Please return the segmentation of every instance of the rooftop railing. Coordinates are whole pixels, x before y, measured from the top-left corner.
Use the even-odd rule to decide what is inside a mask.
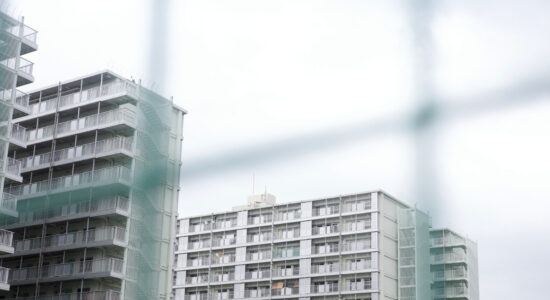
[[[41,154],[24,158],[22,158],[23,163],[22,168],[24,170],[29,170],[34,168],[47,167],[51,163],[60,162],[66,160],[70,160],[78,158],[83,159],[87,157],[91,157],[119,150],[132,151],[133,142],[133,138],[120,136],[103,140],[54,151]]]
[[[48,126],[42,127],[28,131],[27,138],[28,141],[33,141],[48,138],[52,138],[55,132],[56,135],[61,135],[82,130],[87,130],[95,128],[95,127],[108,125],[112,123],[125,122],[135,125],[136,117],[134,112],[125,108],[116,109],[72,120],[59,123],[57,125],[53,124]]]
[[[127,167],[121,166],[115,166],[76,174],[53,178],[50,180],[44,180],[27,184],[12,186],[4,189],[7,192],[19,196],[28,196],[38,193],[55,191],[70,188],[94,184],[111,181],[122,180],[129,182],[131,179],[131,171]]]
[[[137,97],[138,91],[137,85],[133,83],[125,81],[116,80],[116,81],[104,84],[101,86],[96,86],[84,89],[80,93],[80,91],[62,94],[60,98],[56,95],[52,96],[30,105],[33,114],[37,114],[50,112],[54,112],[58,106],[57,103],[59,98],[59,110],[66,107],[88,102],[95,100],[101,97],[105,97],[122,93],[124,92],[134,97]]]
[[[110,272],[120,276],[123,276],[123,260],[114,258],[105,258],[107,259],[88,260],[80,262],[71,262],[62,264],[46,265],[41,267],[40,270],[36,267],[32,267],[16,269],[13,269],[11,275],[11,284],[23,281],[33,281],[37,279],[47,279],[59,277],[74,276],[85,274],[103,273]]]

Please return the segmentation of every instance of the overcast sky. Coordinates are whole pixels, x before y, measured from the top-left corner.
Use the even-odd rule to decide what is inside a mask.
[[[17,0],[18,10],[26,19],[26,23],[38,30],[39,51],[27,56],[35,63],[33,88],[108,68],[124,76],[139,78],[190,111],[185,121],[184,167],[206,155],[218,155],[275,140],[357,124],[386,116],[399,117],[415,107],[414,63],[408,6],[403,6],[404,1],[327,0],[178,0],[173,2],[169,16],[168,49],[151,57],[163,57],[168,63],[168,80],[160,83],[148,74],[150,1]],[[534,101],[511,108],[478,114],[441,123],[435,133],[438,198],[445,204],[438,226],[448,226],[469,236],[479,244],[481,299],[548,299],[550,238],[549,206],[550,150],[550,106],[548,94],[539,94]],[[190,179],[182,184],[183,191],[179,214],[184,216],[230,209],[245,202],[252,189],[252,173],[256,176],[256,192],[266,189],[282,202],[352,193],[381,188],[412,205],[415,179],[413,141],[409,132],[394,132],[367,138],[293,157],[289,157]],[[438,1],[432,25],[435,49],[433,58],[436,93],[449,101],[461,101],[467,96],[504,87],[549,69],[550,4],[546,1]]]

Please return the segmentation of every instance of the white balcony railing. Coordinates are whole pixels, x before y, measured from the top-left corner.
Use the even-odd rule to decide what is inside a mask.
[[[344,223],[342,227],[342,232],[350,232],[357,231],[366,230],[371,228],[371,221],[369,220],[360,220],[362,221],[354,222]]]
[[[1,229],[0,230],[0,246],[8,247],[12,247],[13,243],[13,232]]]
[[[270,295],[270,290],[267,286],[266,288],[252,289],[246,289],[244,293],[244,297],[247,298],[252,298],[269,297]]]
[[[271,294],[273,296],[293,295],[295,295],[299,294],[299,288],[297,287],[282,287],[284,288],[280,288],[272,289]]]
[[[264,270],[249,271],[245,272],[245,280],[252,279],[269,278],[270,276],[270,270],[268,269],[262,269]]]
[[[468,291],[467,287],[463,286],[447,286],[449,287],[441,288],[435,288],[434,291],[435,296],[440,297],[454,297],[467,296],[468,292]]]
[[[442,280],[456,279],[465,278],[466,276],[466,270],[463,268],[455,268],[457,269],[442,270],[433,272],[433,279],[441,281]]]
[[[60,277],[75,276],[86,274],[109,273],[119,276],[123,276],[123,260],[114,258],[105,258],[107,259],[88,260],[81,262],[71,262],[62,264],[48,265],[42,266],[39,271],[37,267],[32,267],[17,269],[13,269],[11,275],[11,284],[22,281],[33,281],[38,278],[45,279]]]
[[[28,111],[29,108],[29,103],[30,95],[21,91],[17,90],[16,89],[16,94],[15,103],[16,105],[21,107]]]
[[[466,256],[462,253],[447,253],[443,254],[439,254],[433,255],[431,257],[431,263],[443,263],[458,262],[465,261]]]
[[[39,114],[53,112],[58,108],[58,97],[59,99],[59,109],[95,100],[101,97],[113,96],[122,93],[126,93],[135,97],[137,97],[137,87],[134,83],[117,80],[116,81],[104,84],[101,86],[96,86],[79,91],[65,94],[60,97],[56,95],[47,99],[43,99],[39,102],[30,105],[31,112],[34,114]]]
[[[358,261],[345,261],[343,264],[343,270],[341,271],[356,271],[370,269],[372,268],[372,264],[370,260],[362,260]]]
[[[275,277],[282,277],[295,276],[299,275],[299,267],[297,266],[293,266],[295,267],[287,268],[279,268],[275,267],[272,271],[272,276]]]
[[[342,250],[343,252],[348,251],[357,251],[369,249],[371,248],[371,241],[369,240],[365,240],[363,241],[349,241],[351,242],[344,241],[342,245]]]
[[[44,245],[42,246],[42,237],[21,240],[15,241],[15,251],[28,251],[43,248],[44,250],[55,249],[60,247],[75,246],[85,246],[87,243],[113,241],[111,242],[126,242],[126,232],[125,228],[111,226],[113,227],[105,227],[93,229],[86,231],[80,231],[68,233],[52,235],[44,237]]]
[[[37,35],[37,31],[34,29],[26,25],[23,26],[23,31],[22,38],[25,42],[26,41],[33,43],[36,43]]]
[[[340,267],[339,264],[340,263],[327,263],[323,264],[312,264],[311,266],[312,274],[319,274],[335,272],[339,272]]]
[[[34,63],[22,57],[20,57],[20,59],[18,71],[19,71],[26,74],[30,76],[32,76]]]
[[[186,284],[193,284],[208,283],[209,280],[207,279],[209,278],[208,274],[201,274],[197,276],[192,276],[186,277],[186,281],[185,279]]]
[[[122,151],[122,150],[130,152],[132,151],[133,139],[132,137],[117,136],[117,137],[112,138],[90,143],[68,148],[57,150],[53,152],[49,152],[20,159],[23,161],[22,168],[25,171],[36,168],[47,167],[49,164],[63,161],[69,161],[75,159],[82,159],[116,151]]]
[[[128,182],[131,180],[131,171],[127,167],[121,166],[116,166],[71,175],[53,178],[50,180],[45,180],[32,183],[14,186],[5,189],[5,191],[18,196],[27,196],[38,193],[45,192],[50,192],[70,188],[112,181],[121,180]]]
[[[20,176],[21,171],[22,161],[8,157],[8,163],[6,169],[6,171],[7,173],[17,177]]]
[[[339,290],[338,284],[336,283],[334,284],[322,284],[312,285],[312,288],[311,293],[325,293],[338,292]]]
[[[129,109],[123,108],[116,109],[88,116],[73,120],[63,122],[31,130],[28,131],[26,139],[28,141],[34,141],[53,137],[54,133],[58,136],[66,134],[73,133],[84,130],[90,130],[97,127],[106,126],[122,122],[126,122],[134,126],[136,121],[135,113]]]
[[[0,284],[4,284],[4,285],[8,284],[9,273],[9,269],[8,268],[0,267]]]
[[[10,134],[10,138],[21,144],[26,144],[26,143],[28,139],[28,134],[27,129],[23,127],[18,124],[12,124],[12,129]]]

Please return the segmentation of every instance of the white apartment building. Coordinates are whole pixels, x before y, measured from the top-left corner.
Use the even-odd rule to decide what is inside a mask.
[[[322,300],[336,299],[355,300],[359,299],[382,300],[396,299],[413,300],[431,299],[438,266],[430,266],[430,251],[438,251],[430,248],[430,237],[437,236],[437,231],[430,231],[430,219],[426,214],[399,201],[381,190],[363,193],[281,204],[275,204],[275,197],[269,194],[250,196],[247,206],[235,207],[233,211],[199,216],[179,218],[177,225],[173,297],[177,300],[273,299]],[[472,297],[456,299],[479,299]]]
[[[19,165],[19,179],[4,182],[3,192],[14,196],[18,200],[14,214],[0,218],[0,229],[12,231],[14,252],[0,256],[0,267],[9,269],[9,291],[0,292],[0,299],[83,299],[106,300],[133,299],[168,299],[171,293],[172,262],[179,183],[180,159],[184,111],[166,99],[110,71],[102,71],[56,84],[30,92],[24,104],[26,114],[13,114],[12,125],[17,131],[18,142],[10,145],[7,157]]]
[[[37,50],[36,38],[38,32],[24,24],[23,17],[19,20],[2,11],[8,8],[0,2],[0,135],[0,189],[9,184],[22,182],[21,169],[21,163],[8,155],[11,150],[22,144],[19,128],[12,122],[12,118],[28,114],[28,95],[18,90],[20,86],[33,82],[34,78],[32,74],[34,64],[21,56]],[[17,216],[16,205],[17,197],[3,191],[0,195],[0,220]],[[13,233],[9,231],[0,229],[0,254],[10,254],[14,253],[13,244]],[[0,292],[9,290],[8,279],[10,269],[0,266]]]

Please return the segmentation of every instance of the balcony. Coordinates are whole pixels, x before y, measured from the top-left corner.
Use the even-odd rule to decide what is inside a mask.
[[[249,216],[247,220],[247,224],[250,225],[272,224],[273,219],[271,214],[267,215],[268,214],[264,215],[254,216]]]
[[[0,214],[4,214],[9,215],[15,217],[18,215],[16,208],[17,202],[17,197],[9,193],[5,192],[1,193],[2,197],[0,200]]]
[[[205,257],[195,258],[194,259],[192,258],[188,259],[187,262],[186,266],[189,267],[195,267],[208,266],[210,263],[209,257],[207,256],[203,256]]]
[[[244,298],[254,298],[269,297],[270,295],[270,289],[268,288],[260,288],[258,289],[246,289],[244,294]]]
[[[433,272],[433,280],[436,281],[458,280],[466,279],[466,270],[463,268],[456,268],[458,269],[442,270]]]
[[[209,248],[211,247],[211,243],[210,240],[200,240],[202,241],[197,241],[188,243],[188,250],[195,250]]]
[[[125,184],[129,184],[131,180],[131,171],[127,167],[120,166],[105,168],[71,175],[53,178],[50,180],[45,180],[37,182],[9,187],[4,190],[21,198],[28,197],[33,197],[41,194],[57,192],[63,192],[63,191],[103,184],[118,182]]]
[[[9,231],[1,229],[0,230],[0,254],[6,254],[6,253],[10,254],[14,252],[13,245],[13,233]]]
[[[434,238],[433,236],[430,240],[432,248],[433,247],[441,247],[458,246],[465,245],[465,241],[459,238],[453,237],[440,237]]]
[[[268,251],[254,252],[246,253],[246,260],[249,261],[253,261],[262,260],[271,259],[271,252],[270,250]]]
[[[448,286],[444,288],[437,288],[433,289],[433,292],[436,299],[440,298],[455,297],[467,297],[468,295],[468,291],[467,287],[463,286]]]
[[[315,254],[320,254],[335,253],[339,252],[339,245],[337,244],[324,244],[320,245],[317,245],[313,246],[312,250],[312,254],[317,255]]]
[[[297,210],[293,210],[295,211],[280,212],[276,213],[275,218],[275,222],[286,221],[293,220],[297,220],[301,218],[301,211]]]
[[[73,120],[71,120],[31,130],[28,131],[26,138],[26,142],[31,143],[36,143],[50,139],[52,139],[55,133],[56,138],[72,135],[83,132],[108,127],[121,126],[125,125],[131,128],[135,128],[136,124],[136,117],[134,112],[125,108],[116,109],[88,116]]]
[[[315,294],[322,293],[331,293],[338,292],[339,290],[338,283],[334,283],[336,284],[316,284],[312,285],[312,288],[311,293]]]
[[[191,233],[199,232],[204,231],[210,231],[212,227],[212,223],[204,223],[200,224],[190,224],[189,227],[188,232]]]
[[[262,278],[269,279],[270,277],[270,273],[271,273],[269,269],[262,269],[264,270],[249,271],[245,272],[245,278],[246,280],[255,279],[264,279]]]
[[[116,214],[128,216],[129,201],[127,198],[119,196],[114,196],[76,204],[62,205],[53,209],[36,211],[26,211],[19,214],[17,222],[5,225],[1,225],[9,229],[42,224],[42,222],[49,223],[72,219],[76,219],[84,217]]]
[[[236,256],[233,254],[229,255],[225,255],[214,257],[215,255],[214,253],[213,256],[211,260],[211,264],[213,265],[222,264],[234,263],[236,260]]]
[[[215,273],[211,274],[210,279],[211,277],[211,282],[217,282],[221,283],[235,280],[235,274],[234,272],[230,272],[228,273]]]
[[[275,277],[286,277],[295,276],[299,275],[299,267],[297,266],[293,266],[295,267],[287,268],[274,268],[272,271],[272,276]]]
[[[128,156],[132,156],[133,138],[129,137],[117,136],[117,137],[63,149],[28,157],[20,159],[23,161],[22,168],[24,172],[26,172],[37,169],[49,167],[51,164],[58,165],[70,163],[77,160],[82,160],[91,158],[119,153],[123,153]]]
[[[217,221],[213,223],[213,228],[214,230],[221,229],[232,228],[237,226],[237,220],[236,218],[234,219],[230,219],[222,221]]]
[[[36,298],[34,296],[13,298],[5,299],[6,300],[121,300],[120,292],[114,291],[92,291],[94,292],[72,293],[66,293],[51,295],[41,295]]]
[[[77,106],[84,103],[89,103],[98,100],[127,95],[137,99],[138,89],[136,85],[132,83],[124,81],[116,80],[116,81],[105,84],[101,86],[96,86],[76,92],[65,94],[60,97],[56,95],[44,99],[40,102],[34,103],[30,105],[30,110],[33,115],[53,113],[57,110],[62,110]],[[59,101],[59,108],[58,105],[58,99]]]
[[[365,270],[372,269],[372,262],[369,260],[362,260],[358,261],[347,261],[343,263],[343,267],[342,271],[344,272],[355,271],[360,271]]]
[[[296,248],[276,249],[274,250],[273,259],[277,259],[290,258],[298,257],[300,255],[300,251],[299,247],[294,247]]]
[[[272,239],[277,240],[284,240],[288,239],[299,238],[300,236],[300,228],[295,228],[293,229],[287,230],[283,230],[275,231],[273,235],[274,238]]]
[[[337,225],[331,225],[327,226],[316,226],[312,227],[312,235],[322,235],[339,233],[339,226]]]
[[[370,278],[366,278],[368,279],[364,279],[353,281],[348,281],[343,284],[342,288],[342,292],[348,292],[357,291],[368,290],[372,289],[372,283]]]
[[[17,86],[19,86],[31,83],[34,81],[33,71],[34,63],[22,57],[20,57],[19,65],[17,74],[18,74],[17,82]]]
[[[42,266],[40,270],[36,267],[32,267],[17,269],[12,269],[10,285],[15,285],[35,283],[37,279],[41,282],[67,280],[72,280],[84,278],[93,278],[112,277],[122,279],[123,275],[123,260],[114,258],[105,258],[107,259],[89,260],[82,262],[71,262],[62,264],[48,265]]]
[[[208,283],[209,281],[208,277],[209,278],[208,274],[200,274],[202,275],[186,277],[186,281],[185,279],[186,284],[195,284]]]
[[[208,294],[206,293],[201,293],[199,294],[187,294],[184,296],[184,300],[208,300]]]
[[[224,239],[214,239],[212,242],[212,247],[219,247],[235,245],[236,243],[236,239],[234,238],[226,238]]]
[[[434,264],[454,263],[458,263],[465,262],[466,256],[465,258],[465,254],[455,253],[446,253],[444,254],[440,254],[432,255],[431,258],[431,263]]]
[[[297,287],[287,287],[283,288],[277,289],[272,289],[271,292],[272,297],[278,296],[297,295],[299,294],[299,288]]]
[[[339,272],[340,267],[338,262],[334,263],[318,264],[312,264],[311,267],[311,273],[314,274],[323,274],[328,273]]]
[[[360,201],[353,203],[344,203],[342,206],[342,213],[358,212],[372,209],[370,200],[366,201]]]
[[[20,147],[25,148],[27,145],[28,136],[27,129],[23,127],[18,124],[12,124],[12,127],[10,135],[10,143],[14,144]]]
[[[106,227],[62,234],[51,235],[44,237],[44,244],[42,248],[42,237],[21,240],[15,241],[15,251],[17,255],[25,255],[34,252],[38,252],[41,248],[43,252],[52,251],[57,251],[85,247],[104,245],[114,245],[125,246],[127,240],[126,237],[126,229],[124,228],[111,226],[113,227]]]
[[[312,213],[314,217],[317,216],[325,216],[337,214],[340,212],[340,207],[337,205],[333,205],[329,206],[325,206],[317,207],[313,207]]]
[[[268,241],[271,241],[271,232],[266,232],[268,233],[257,234],[251,235],[247,235],[247,243],[270,242]]]
[[[15,181],[22,182],[21,172],[22,162],[19,160],[8,157],[8,162],[6,168],[6,177],[11,179]]]
[[[365,221],[356,222],[344,223],[342,227],[342,232],[353,232],[366,230],[371,229],[371,221],[369,220],[363,220]]]
[[[364,250],[371,249],[371,243],[370,239],[365,241],[356,241],[350,242],[344,241],[342,245],[342,252],[353,251],[360,251]]]
[[[233,291],[230,291],[226,292],[215,292],[211,293],[209,299],[212,300],[221,300],[230,299],[234,299],[234,293]]]
[[[9,269],[2,267],[0,267],[0,291],[8,291],[9,289],[9,285],[8,281],[9,275]]]
[[[16,96],[14,104],[14,107],[13,118],[16,118],[21,116],[30,114],[30,109],[29,102],[30,96],[22,91],[16,90]]]

